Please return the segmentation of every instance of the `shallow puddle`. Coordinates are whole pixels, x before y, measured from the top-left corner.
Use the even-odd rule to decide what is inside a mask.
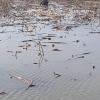
[[[12,15],[5,17],[0,18],[0,82],[0,100],[68,100],[99,100],[100,98],[99,93],[100,95],[100,66],[99,68],[100,63],[99,61],[100,57],[99,53],[100,47],[99,45],[100,41],[100,20],[99,15],[100,11],[100,7],[96,9],[91,8],[89,5],[94,3],[97,8],[98,6],[97,2],[92,2],[84,3],[86,7],[84,7],[80,2],[76,2],[76,4],[67,5],[61,4],[57,4],[59,3],[51,1],[47,8],[38,4],[30,5],[30,7],[26,9],[21,8],[18,10],[19,4],[17,0],[15,5],[14,3],[14,9],[11,9],[10,14]],[[27,4],[23,1],[19,1],[24,4],[23,5]],[[80,4],[80,6],[76,5]]]

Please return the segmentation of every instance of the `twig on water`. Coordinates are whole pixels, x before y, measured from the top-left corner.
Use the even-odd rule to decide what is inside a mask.
[[[14,77],[19,80],[25,83],[29,84],[31,83],[27,80],[22,78],[22,77],[16,75],[8,74],[12,77]]]
[[[19,80],[25,83],[30,84],[28,86],[24,91],[28,90],[30,87],[37,86],[33,84],[33,80],[31,83],[27,80],[22,78],[22,77],[10,74],[8,74],[12,77],[10,78],[14,77]]]
[[[32,87],[37,86],[33,84],[33,80],[29,85],[24,91],[28,90],[31,86]]]
[[[40,40],[38,44],[39,46],[39,51],[40,51],[38,56],[42,56],[41,57],[43,61],[43,58],[46,62],[48,60],[44,59],[44,55],[43,47],[42,46]]]

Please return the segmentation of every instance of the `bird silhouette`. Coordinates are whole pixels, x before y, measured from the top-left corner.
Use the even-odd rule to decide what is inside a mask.
[[[46,5],[47,7],[48,3],[48,0],[44,0],[39,4],[42,5]]]
[[[57,73],[53,72],[55,76],[56,75],[58,77],[62,76],[59,74],[55,74]]]
[[[95,69],[95,66],[93,64],[93,69]]]

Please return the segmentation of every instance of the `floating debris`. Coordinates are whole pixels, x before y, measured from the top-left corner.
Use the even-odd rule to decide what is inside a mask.
[[[81,40],[77,40],[75,41],[71,41],[74,42],[78,43],[78,42]]]
[[[74,27],[72,26],[66,26],[65,30],[69,31],[70,30]]]
[[[21,46],[17,46],[20,47],[24,47],[24,45],[19,45]]]
[[[47,47],[47,45],[42,45],[43,47]]]
[[[55,26],[51,29],[62,30],[63,27],[61,26]]]
[[[77,79],[74,79],[74,81],[77,81]]]
[[[49,39],[46,37],[42,37],[42,39]]]
[[[25,83],[29,84],[31,83],[27,80],[22,78],[22,77],[16,75],[8,74],[12,77],[10,78],[14,77],[19,80]]]
[[[83,46],[86,46],[85,42],[84,44],[83,42]]]
[[[32,42],[34,40],[22,40],[24,41],[20,41],[23,42]]]
[[[22,51],[16,51],[16,53],[22,53]]]
[[[88,53],[84,53],[81,55],[89,54],[92,52],[86,52]]]
[[[54,51],[61,51],[63,50],[56,49],[51,50]]]
[[[91,64],[93,69],[95,69],[95,65],[93,63],[87,62],[87,63]]]
[[[48,43],[59,44],[68,44],[64,42],[41,42],[44,43]]]
[[[51,40],[51,38],[48,38],[48,40]]]
[[[37,63],[32,63],[35,64],[39,64]]]
[[[86,55],[92,53],[90,52],[86,52],[84,53],[75,55],[75,56],[82,55]]]
[[[8,51],[6,52],[13,53],[13,51],[12,51]]]
[[[72,59],[74,56],[75,55],[72,55]]]
[[[96,33],[100,34],[100,31],[96,32],[89,32],[92,33]]]
[[[90,52],[85,52],[85,53],[74,55],[71,56],[73,57],[67,60],[69,60],[73,59],[84,58],[84,56],[78,56],[81,55],[86,55],[92,53]]]
[[[63,36],[60,36],[60,38],[63,38]]]
[[[54,43],[53,45],[52,43],[52,47],[55,47]]]
[[[0,95],[4,95],[8,93],[5,92],[0,92]]]
[[[92,72],[89,74],[92,75]]]
[[[32,87],[37,86],[33,84],[33,80],[31,83],[27,80],[22,78],[22,77],[14,75],[9,74],[11,77],[10,78],[14,77],[19,80],[25,83],[29,84],[27,88],[26,90],[25,88],[25,92],[28,88]]]
[[[84,58],[84,56],[81,56],[74,59],[80,58]]]
[[[33,84],[33,83],[32,81],[29,85],[24,91],[28,90],[31,86],[32,87],[37,86]]]

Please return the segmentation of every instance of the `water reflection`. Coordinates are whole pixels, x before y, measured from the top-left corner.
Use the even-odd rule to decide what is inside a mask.
[[[100,23],[99,13],[100,9],[99,6],[99,2],[87,1],[77,1],[73,2],[69,1],[71,3],[63,4],[67,2],[62,1],[59,3],[52,1],[49,2],[48,9],[43,6],[38,5],[41,3],[35,4],[32,2],[35,0],[14,1],[12,2],[8,0],[10,3],[5,4],[2,2],[1,8],[7,6],[7,9],[3,9],[6,11],[2,11],[4,14],[1,15],[0,24],[0,65],[0,81],[1,79],[0,88],[1,88],[0,93],[0,99],[3,100],[26,100],[24,99],[31,100],[45,100],[50,99],[55,100],[82,100],[86,99],[90,100],[99,99],[100,88],[100,80],[99,75],[100,77],[99,64],[100,66],[99,59],[100,59],[99,52],[99,45],[100,39],[99,35],[100,29],[99,21]]]

